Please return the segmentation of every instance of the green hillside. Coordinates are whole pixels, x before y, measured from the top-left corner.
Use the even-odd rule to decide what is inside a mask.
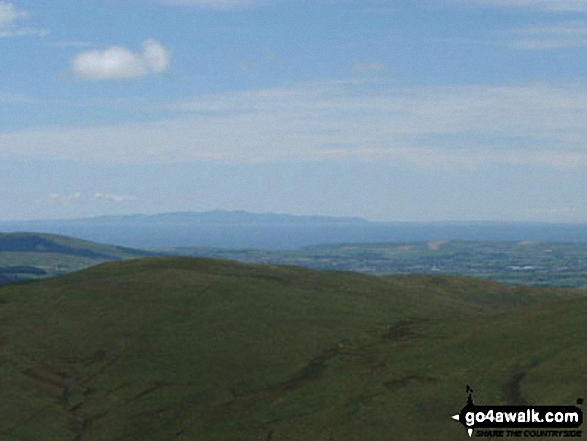
[[[587,298],[585,292],[506,286],[476,279],[422,276],[370,276],[356,273],[322,272],[294,267],[263,266],[216,260],[181,258],[156,258],[103,264],[80,272],[33,283],[0,287],[0,440],[208,440],[311,441],[342,440],[468,440],[463,427],[449,418],[464,405],[466,383],[474,386],[478,403],[574,404],[576,398],[587,396]]]
[[[153,253],[126,248],[100,244],[78,239],[56,235],[33,233],[0,233],[0,285],[17,281],[36,279],[75,271],[105,262],[122,260],[153,255]]]

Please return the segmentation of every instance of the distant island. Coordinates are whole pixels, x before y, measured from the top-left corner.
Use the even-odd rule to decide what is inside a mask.
[[[173,222],[185,222],[207,224],[276,224],[322,224],[326,223],[361,224],[370,223],[366,219],[358,217],[328,216],[312,215],[300,215],[277,213],[253,213],[242,210],[213,210],[202,212],[175,212],[156,214],[140,214],[116,216],[104,216],[82,219],[75,219],[76,222],[129,222],[146,223]]]

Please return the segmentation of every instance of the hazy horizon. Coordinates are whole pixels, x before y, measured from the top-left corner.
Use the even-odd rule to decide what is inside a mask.
[[[100,243],[138,248],[206,247],[228,249],[259,249],[290,250],[308,246],[331,244],[392,243],[401,243],[457,241],[571,243],[587,243],[587,224],[488,222],[370,222],[356,218],[336,218],[282,214],[213,211],[201,213],[170,213],[151,216],[136,216],[131,215],[23,222],[0,222],[0,232],[30,232],[55,234],[88,240]]]

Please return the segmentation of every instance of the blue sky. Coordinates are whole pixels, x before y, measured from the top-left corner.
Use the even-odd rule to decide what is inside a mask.
[[[587,168],[587,0],[86,0],[0,0],[0,220],[79,217],[105,214],[150,213],[220,209],[353,216],[392,221],[475,220],[587,222],[587,205],[583,197]]]

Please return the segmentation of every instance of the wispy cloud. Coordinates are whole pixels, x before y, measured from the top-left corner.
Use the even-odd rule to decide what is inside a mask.
[[[55,193],[49,194],[48,197],[49,202],[56,204],[63,205],[61,206],[66,206],[75,201],[82,199],[82,194],[79,192],[72,193],[74,194],[63,195]]]
[[[268,0],[162,0],[165,4],[190,6],[202,8],[221,10],[233,10],[244,9],[261,5],[268,3]]]
[[[144,40],[141,52],[133,52],[123,47],[117,46],[110,47],[105,50],[86,51],[79,54],[72,60],[72,69],[79,78],[90,80],[116,80],[145,77],[154,74],[162,74],[168,69],[171,58],[171,52],[155,39]]]
[[[17,29],[0,29],[0,38],[22,37],[29,36],[34,36],[43,37],[48,35],[51,33],[47,30],[43,29],[23,28]]]
[[[39,102],[38,100],[24,95],[15,94],[7,93],[0,93],[0,105],[7,104],[34,104]]]
[[[556,207],[552,208],[538,208],[525,210],[525,214],[535,217],[548,216],[566,216],[575,214],[578,210],[573,207]]]
[[[71,41],[46,41],[42,43],[44,47],[67,48],[89,48],[97,46],[92,43],[84,41],[79,41],[73,40]]]
[[[57,204],[63,206],[67,206],[75,202],[84,201],[85,198],[81,192],[75,192],[70,194],[66,194],[52,193],[47,196],[48,201],[53,204]],[[134,201],[137,199],[134,195],[128,194],[109,194],[99,191],[94,194],[94,200],[98,200],[114,202],[118,203]]]
[[[374,76],[386,73],[388,69],[384,64],[376,62],[360,62],[353,65],[351,70],[354,75],[372,75]]]
[[[558,22],[551,25],[528,26],[515,30],[511,33],[513,38],[510,43],[513,48],[527,50],[548,50],[565,49],[583,47],[587,47],[587,21],[583,20],[568,21]]]
[[[2,1],[0,3],[0,38],[4,38],[13,37],[33,35],[41,36],[45,36],[49,34],[49,30],[36,29],[25,27],[21,24],[28,19],[29,15],[27,11],[17,8],[14,4]]]
[[[459,167],[480,167],[490,164],[528,165],[546,167],[587,168],[587,83],[573,83],[557,85],[537,84],[505,86],[452,86],[396,88],[382,83],[355,80],[311,82],[287,88],[223,93],[170,103],[153,111],[163,112],[160,121],[140,122],[95,128],[58,128],[20,131],[0,134],[0,156],[61,159],[106,163],[184,162],[208,160],[234,161],[241,164],[277,161],[329,161],[336,160],[404,162],[426,166]]]
[[[523,7],[555,12],[576,12],[587,11],[587,2],[584,0],[457,0],[462,2],[482,4],[490,6],[513,8]]]
[[[102,200],[117,202],[127,202],[136,200],[136,197],[133,195],[121,194],[123,195],[115,194],[106,194],[102,192],[98,192],[94,194],[95,198],[95,199]]]

